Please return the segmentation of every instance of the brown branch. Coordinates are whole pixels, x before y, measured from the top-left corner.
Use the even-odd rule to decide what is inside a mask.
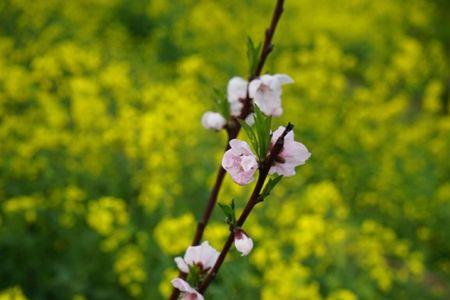
[[[293,125],[289,123],[281,135],[274,144],[267,158],[260,164],[258,180],[250,197],[247,204],[236,223],[236,227],[242,227],[251,212],[256,205],[257,204],[262,201],[260,194],[271,167],[275,161],[276,157],[280,154],[283,148],[285,136],[293,129]],[[209,272],[207,276],[198,288],[198,293],[204,294],[206,290],[217,274],[231,247],[234,240],[234,233],[232,230],[215,264]]]
[[[273,51],[274,45],[272,44],[272,40],[278,23],[280,19],[284,9],[284,0],[278,0],[273,14],[271,22],[270,27],[266,29],[264,43],[260,55],[259,62],[255,71],[255,74],[249,79],[253,79],[256,77],[260,76],[266,60],[269,54]]]
[[[217,200],[218,196],[224,177],[226,173],[225,169],[221,165],[217,174],[216,180],[205,208],[204,213],[201,219],[197,225],[197,229],[191,245],[195,246],[201,243],[200,242],[207,224],[211,215]],[[239,132],[237,129],[227,131],[229,132],[227,143],[224,152],[230,148],[229,143],[232,139],[236,138]]]
[[[276,28],[283,11],[284,0],[277,0],[275,8],[273,12],[272,18],[270,26],[266,29],[264,43],[260,55],[257,67],[255,70],[254,74],[250,74],[249,80],[259,77],[266,62],[267,58],[274,48],[272,41]],[[206,226],[213,212],[224,177],[226,173],[224,169],[220,166],[217,174],[216,181],[211,192],[202,217],[200,221],[198,222],[196,232],[192,244],[194,246],[199,244],[202,238]],[[225,151],[229,149],[229,141],[237,137],[240,131],[241,127],[238,119],[245,120],[248,115],[252,112],[252,101],[247,92],[247,96],[243,103],[243,107],[240,116],[237,118],[232,118],[229,123],[231,124],[227,127],[228,137],[227,143]],[[169,300],[176,300],[181,292],[174,288],[170,297]],[[187,279],[187,274],[180,271],[179,274],[179,278],[183,279]]]
[[[272,18],[270,26],[266,29],[265,33],[265,37],[264,41],[257,66],[253,74],[250,74],[249,81],[250,81],[260,76],[268,56],[273,50],[274,46],[272,42],[278,23],[284,10],[284,0],[277,0],[275,8],[273,12]],[[241,114],[238,118],[244,121],[248,115],[252,112],[252,101],[247,91],[247,97],[243,102],[243,106]]]

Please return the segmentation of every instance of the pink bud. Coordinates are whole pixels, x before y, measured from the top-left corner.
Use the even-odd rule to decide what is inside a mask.
[[[241,229],[236,229],[234,233],[234,241],[236,249],[240,252],[242,256],[246,256],[249,254],[253,247],[253,242],[251,238]]]
[[[208,111],[202,116],[201,122],[204,128],[208,129],[219,130],[223,128],[226,124],[226,121],[224,117],[220,114],[216,112],[212,112]]]

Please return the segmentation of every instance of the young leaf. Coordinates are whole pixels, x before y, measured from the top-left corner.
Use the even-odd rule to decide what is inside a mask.
[[[254,105],[255,118],[255,122],[254,127],[255,127],[256,135],[259,147],[258,148],[258,156],[260,160],[264,160],[267,153],[269,149],[271,136],[270,137],[271,123],[271,118],[264,115],[258,107],[257,105]]]
[[[226,222],[231,225],[234,225],[236,222],[236,220],[234,206],[234,200],[232,200],[232,202],[230,206],[220,203],[218,203],[219,206],[224,214],[226,218]]]
[[[266,184],[261,194],[261,195],[263,199],[267,197],[276,185],[280,182],[283,177],[282,175],[278,175],[274,177],[271,177],[267,183]]]
[[[260,43],[256,46],[250,37],[247,37],[247,55],[249,66],[249,74],[253,74],[258,62],[260,50],[261,50],[262,44]]]
[[[252,127],[251,127],[244,121],[240,120],[241,127],[243,128],[246,134],[250,141],[250,146],[251,144],[252,149],[256,154],[259,158],[258,152],[259,154],[259,143],[256,135]]]

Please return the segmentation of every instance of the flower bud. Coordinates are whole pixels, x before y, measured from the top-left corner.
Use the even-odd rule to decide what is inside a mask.
[[[245,79],[238,77],[234,77],[228,82],[227,93],[227,98],[230,105],[230,112],[232,116],[240,116],[243,105],[242,101],[247,97],[247,89],[248,83]]]
[[[202,117],[201,122],[204,128],[209,129],[218,130],[222,129],[226,125],[226,121],[224,117],[220,114],[216,112],[210,112],[210,111],[205,113]]]
[[[234,241],[236,249],[240,252],[242,256],[246,256],[249,254],[253,247],[253,242],[251,238],[241,229],[236,229],[234,233]]]

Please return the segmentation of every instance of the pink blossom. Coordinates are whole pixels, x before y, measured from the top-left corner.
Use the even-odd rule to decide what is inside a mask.
[[[242,256],[246,256],[249,254],[253,247],[253,242],[251,238],[241,229],[236,229],[234,233],[234,241],[236,249],[240,252]]]
[[[243,105],[242,101],[247,97],[247,90],[248,82],[244,79],[240,77],[232,77],[228,83],[227,90],[227,98],[230,105],[230,114],[233,116],[240,116]]]
[[[254,174],[258,167],[258,164],[255,156],[246,142],[234,139],[229,142],[231,148],[225,152],[223,157],[222,164],[223,168],[228,172],[229,172],[233,180],[237,183],[241,185],[246,185],[254,180]]]
[[[176,257],[175,261],[180,271],[185,273],[189,273],[189,266],[198,266],[204,272],[209,270],[215,263],[220,253],[208,244],[207,240],[200,245],[198,246],[190,246],[186,251],[184,258],[180,257]]]
[[[259,107],[262,112],[268,116],[280,116],[283,111],[281,103],[281,98],[282,90],[281,88],[282,84],[288,84],[294,82],[290,76],[284,74],[280,74],[270,75],[267,74],[251,81],[249,85],[249,95],[253,100],[255,104]]]
[[[301,165],[305,164],[306,160],[310,158],[311,154],[308,150],[302,143],[294,141],[294,134],[292,130],[285,136],[283,148],[281,152],[277,158],[274,166],[272,166],[269,172],[271,174],[276,173],[280,175],[287,176],[291,176],[295,175],[295,167]],[[271,143],[274,144],[284,131],[285,127],[281,126],[273,133]]]
[[[193,288],[187,282],[182,279],[178,278],[171,280],[172,285],[182,293],[182,300],[204,300],[204,297]]]

